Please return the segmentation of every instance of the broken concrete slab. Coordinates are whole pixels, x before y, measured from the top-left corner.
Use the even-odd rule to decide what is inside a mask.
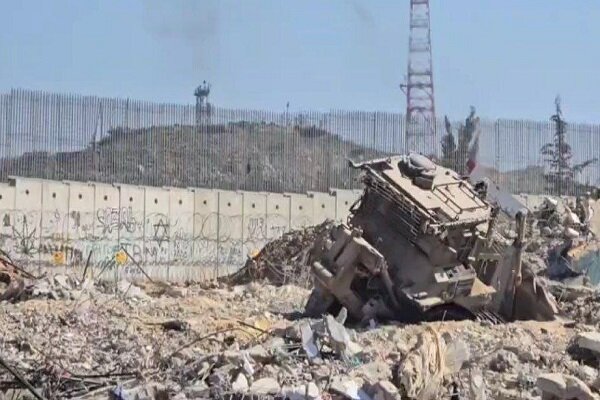
[[[170,297],[178,298],[182,298],[187,296],[188,292],[188,289],[182,287],[170,285],[169,285],[165,287],[165,289],[164,294]]]
[[[247,350],[248,355],[255,361],[257,362],[264,363],[269,361],[272,357],[272,356],[269,352],[264,346],[260,345],[256,345]]]
[[[600,356],[600,332],[582,332],[577,335],[575,339],[576,344],[580,347],[591,351]]]
[[[311,327],[308,322],[304,322],[299,325],[302,343],[302,347],[306,354],[310,361],[320,355],[320,353],[316,344],[314,335]]]
[[[249,384],[247,379],[245,375],[241,373],[240,372],[232,383],[232,390],[237,393],[243,393],[247,392],[249,388]]]
[[[486,386],[482,375],[478,373],[470,376],[469,385],[469,393],[472,400],[487,400],[486,390]]]
[[[150,298],[141,288],[135,285],[131,282],[124,280],[122,280],[117,283],[117,289],[119,293],[129,299],[145,300],[149,300]]]
[[[392,382],[386,380],[384,381],[379,381],[374,387],[374,393],[373,400],[401,400],[401,396],[398,389]]]
[[[313,381],[303,385],[299,385],[290,387],[284,387],[281,392],[290,400],[316,400],[320,399],[320,391],[317,385]]]
[[[379,382],[388,380],[392,378],[392,371],[389,364],[382,360],[370,361],[372,362],[365,363],[357,367],[353,372],[353,376],[360,377],[367,383],[371,385],[375,385]]]
[[[338,377],[333,379],[329,390],[334,393],[341,395],[351,400],[372,400],[370,396],[353,380],[343,377]]]
[[[272,378],[263,378],[255,381],[250,387],[250,393],[254,394],[263,395],[274,395],[279,393],[281,389],[279,384],[276,379]]]
[[[184,393],[186,394],[187,398],[205,398],[209,396],[210,394],[210,389],[206,385],[201,383],[201,384],[196,385],[192,386],[189,386],[184,389]]]
[[[537,386],[542,392],[542,398],[545,399],[568,400],[576,399],[581,400],[595,400],[597,398],[586,384],[576,377],[569,375],[557,373],[541,374],[537,380]]]
[[[328,334],[329,334],[330,344],[335,352],[339,355],[345,355],[348,344],[350,341],[350,337],[345,327],[341,324],[331,315],[327,315],[325,318],[325,324]]]

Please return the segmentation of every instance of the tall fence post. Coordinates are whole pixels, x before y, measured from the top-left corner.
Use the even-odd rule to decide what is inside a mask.
[[[8,104],[6,118],[6,157],[10,159],[13,155],[12,154],[12,127],[14,108],[15,90],[11,89],[8,99]]]
[[[499,121],[500,120],[496,119],[494,125],[494,145],[495,149],[494,172],[495,175],[493,180],[498,181],[500,173],[500,155],[501,157],[500,150],[500,132]]]
[[[166,105],[127,99],[113,99],[12,89],[1,97],[0,123],[0,174],[3,179],[10,175],[80,181],[120,182],[133,184],[206,187],[231,190],[239,189],[278,192],[326,191],[331,187],[354,188],[356,172],[346,167],[346,159],[362,160],[396,152],[415,150],[430,154],[438,153],[440,133],[430,149],[407,142],[406,125],[413,122],[417,132],[424,133],[428,124],[434,124],[438,132],[443,134],[443,121],[406,120],[406,115],[373,111],[355,112],[333,110],[327,113],[313,111],[292,113],[287,105],[284,111],[239,110],[211,108],[209,114],[197,120],[194,105]],[[481,161],[494,165],[494,179],[510,177],[506,189],[533,193],[546,192],[546,186],[540,184],[541,174],[528,167],[542,167],[538,148],[549,139],[539,140],[548,133],[548,124],[497,119],[486,122],[486,146],[482,148]],[[588,127],[572,124],[567,139],[574,153],[573,163],[585,161],[597,155],[599,126]],[[569,192],[583,190],[585,181],[597,179],[600,169],[593,166],[578,175],[577,185],[566,188]]]

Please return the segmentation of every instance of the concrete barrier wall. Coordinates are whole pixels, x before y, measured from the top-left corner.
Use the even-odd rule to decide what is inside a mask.
[[[327,219],[343,221],[348,214],[348,208],[360,197],[360,192],[348,190],[333,190],[329,193],[310,192],[306,194],[229,191],[194,188],[187,189],[134,186],[130,185],[51,181],[16,177],[0,185],[0,248],[8,253],[15,261],[32,272],[50,271],[81,270],[89,263],[88,270],[107,279],[140,279],[144,276],[139,266],[152,277],[176,281],[209,279],[235,270],[243,265],[248,254],[258,251],[270,240],[279,237],[289,230],[320,223]]]

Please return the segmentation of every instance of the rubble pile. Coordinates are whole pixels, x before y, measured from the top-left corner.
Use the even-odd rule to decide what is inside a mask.
[[[230,284],[243,284],[253,281],[260,281],[265,280],[277,286],[289,284],[305,287],[312,287],[312,282],[310,271],[307,267],[310,262],[312,248],[317,238],[323,235],[331,229],[333,225],[332,221],[327,220],[321,224],[287,232],[283,236],[268,243],[256,255],[250,255],[243,268],[225,279]]]
[[[600,330],[600,293],[597,289],[571,281],[567,283],[552,282],[551,286],[554,297],[557,299],[561,313],[564,317],[579,323],[598,327]]]
[[[582,198],[573,206],[549,198],[533,214],[518,210],[511,219],[485,200],[485,186],[472,186],[452,171],[438,167],[420,155],[411,155],[355,164],[364,171],[366,189],[358,206],[351,209],[348,224],[335,225],[331,222],[287,233],[248,258],[244,268],[209,287],[198,284],[182,287],[153,281],[138,264],[148,282],[103,282],[67,275],[32,277],[3,255],[0,259],[0,301],[0,393],[7,397],[129,399],[350,399],[354,400],[515,399],[600,399],[600,294],[587,276],[600,266],[580,263],[599,243],[589,221],[594,212]]]
[[[228,349],[238,351],[266,338],[264,333],[278,318],[268,310],[286,314],[300,307],[307,294],[303,289],[286,286],[268,289],[269,296],[261,296],[262,286],[254,284],[232,289],[173,288],[167,291],[151,283],[141,286],[122,281],[112,285],[78,282],[77,278],[63,275],[27,282],[31,295],[1,304],[0,329],[3,340],[0,345],[0,357],[47,399],[86,396],[93,398],[107,398],[109,392],[118,391],[124,393],[120,398],[134,398],[136,392],[143,398],[172,398],[172,394],[193,392],[199,378],[194,369],[206,366],[203,360],[229,360],[220,353]],[[6,370],[0,372],[0,392],[24,391],[16,378]],[[207,398],[202,395],[188,398]],[[211,361],[209,371],[215,366]]]
[[[375,321],[364,327],[349,325],[345,308],[335,315],[326,314],[319,318],[293,318],[293,312],[302,307],[310,291],[292,285],[274,286],[257,283],[209,289],[193,286],[165,291],[151,283],[135,285],[125,282],[109,285],[78,283],[76,278],[58,275],[58,279],[41,279],[43,290],[35,297],[11,303],[4,301],[0,317],[0,356],[45,398],[152,399],[228,399],[232,398],[345,399],[379,400],[390,399],[450,399],[453,391],[460,393],[461,399],[504,399],[539,398],[543,392],[562,393],[561,399],[576,390],[595,399],[600,388],[597,366],[591,366],[600,347],[600,328],[578,323],[524,321],[498,325],[474,321],[448,321],[406,325],[395,323],[380,325]],[[0,372],[0,391],[10,398],[15,392],[23,395],[27,392],[7,370]]]
[[[528,214],[523,257],[523,265],[537,275],[547,277],[555,281],[563,281],[572,286],[591,285],[590,279],[597,268],[600,273],[600,257],[594,257],[589,263],[581,262],[590,254],[597,254],[600,249],[597,234],[590,227],[589,215],[594,212],[588,210],[584,212],[582,208],[583,200],[577,200],[578,207],[574,206],[567,201],[546,197],[540,207]],[[493,237],[495,242],[507,245],[517,237],[515,222],[505,215],[501,213],[498,218],[496,228]],[[579,214],[572,212],[571,208],[579,209]]]

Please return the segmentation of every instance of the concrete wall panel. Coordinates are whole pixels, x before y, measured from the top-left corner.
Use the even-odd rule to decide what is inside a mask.
[[[171,229],[170,230],[170,257],[171,261],[170,265],[184,265],[192,263],[194,230],[194,193],[190,190],[174,188],[169,188],[169,212]]]
[[[336,210],[335,219],[337,223],[345,223],[349,214],[349,209],[360,196],[362,192],[359,192],[352,190],[335,189],[332,193],[334,194],[335,198],[336,206]]]
[[[119,207],[118,226],[114,225],[114,216],[110,216],[113,227],[117,229],[119,233],[119,242],[120,248],[124,249],[129,255],[124,258],[119,256],[117,268],[119,269],[121,278],[125,278],[129,276],[139,277],[141,273],[135,263],[143,264],[144,260],[144,239],[145,191],[143,187],[131,185],[119,185]]]
[[[11,221],[12,221],[12,214],[15,208],[15,187],[5,183],[0,183],[0,248],[4,251],[12,253],[12,246],[14,245],[13,238],[13,233]]]
[[[169,212],[169,189],[145,187],[145,194],[144,201],[145,207],[144,230],[144,248],[143,255],[146,272],[151,276],[158,276],[166,278],[168,274],[166,267],[169,262],[170,223]]]
[[[267,215],[266,219],[267,225],[267,239],[270,240],[280,237],[289,230],[290,224],[290,197],[283,194],[273,193],[269,193],[266,198],[267,203],[266,207],[267,211]]]
[[[314,208],[313,199],[311,196],[300,194],[289,194],[290,198],[290,229],[299,229],[308,226],[313,225],[314,217]]]
[[[95,211],[95,188],[92,184],[68,181],[66,183],[68,187],[68,199],[69,209],[67,217],[67,229],[68,245],[81,253],[81,262],[74,261],[68,266],[73,267],[80,267],[86,263],[91,251],[92,255],[90,261],[93,267],[97,263],[94,259],[94,249],[96,241],[96,237],[94,231],[96,218]]]
[[[267,243],[267,194],[256,192],[242,192],[243,200],[243,255],[253,254],[261,249]]]
[[[217,270],[217,249],[218,227],[219,222],[218,213],[218,194],[217,190],[193,188],[194,198],[194,230],[193,253],[193,263],[198,266],[194,271],[189,271],[197,274],[206,273],[209,275],[215,275]],[[197,272],[198,268],[203,271]]]
[[[13,251],[9,253],[11,257],[25,268],[35,272],[40,265],[41,222],[42,208],[42,181],[35,179],[17,178],[14,180],[15,190],[15,203],[16,209],[11,213],[9,222],[11,226],[13,235],[12,242],[9,246]]]
[[[121,213],[119,188],[112,185],[95,183],[94,217],[95,224],[94,231],[95,241],[93,245],[93,252],[92,259],[95,265],[114,261],[116,255],[120,248],[119,239],[119,232]],[[117,280],[119,267],[115,265],[113,270],[103,272]]]
[[[223,274],[241,267],[245,260],[245,256],[243,252],[242,217],[243,219],[243,197],[240,192],[226,191],[219,191],[218,248],[218,273]]]
[[[323,222],[328,219],[331,220],[336,220],[336,198],[328,193],[316,192],[309,192],[309,195],[313,197],[313,208],[314,212],[313,217],[314,224],[319,224]]]
[[[65,183],[53,181],[42,181],[42,207],[41,226],[40,249],[39,247],[41,265],[58,267],[65,266],[78,265],[82,263],[83,255],[79,248],[68,243],[69,201],[69,186]]]
[[[360,195],[360,191],[337,191],[334,196],[324,193],[313,192],[308,195],[190,189],[143,187],[128,185],[91,184],[76,182],[59,182],[20,178],[15,178],[12,186],[0,184],[0,211],[2,218],[1,245],[32,269],[46,263],[54,271],[83,267],[91,251],[91,273],[96,275],[109,262],[113,265],[103,273],[105,279],[146,280],[142,270],[155,278],[180,281],[209,279],[232,272],[243,266],[247,255],[262,248],[266,242],[280,236],[291,229],[298,229],[331,218],[342,219],[350,206]],[[130,254],[129,259],[121,248]]]

